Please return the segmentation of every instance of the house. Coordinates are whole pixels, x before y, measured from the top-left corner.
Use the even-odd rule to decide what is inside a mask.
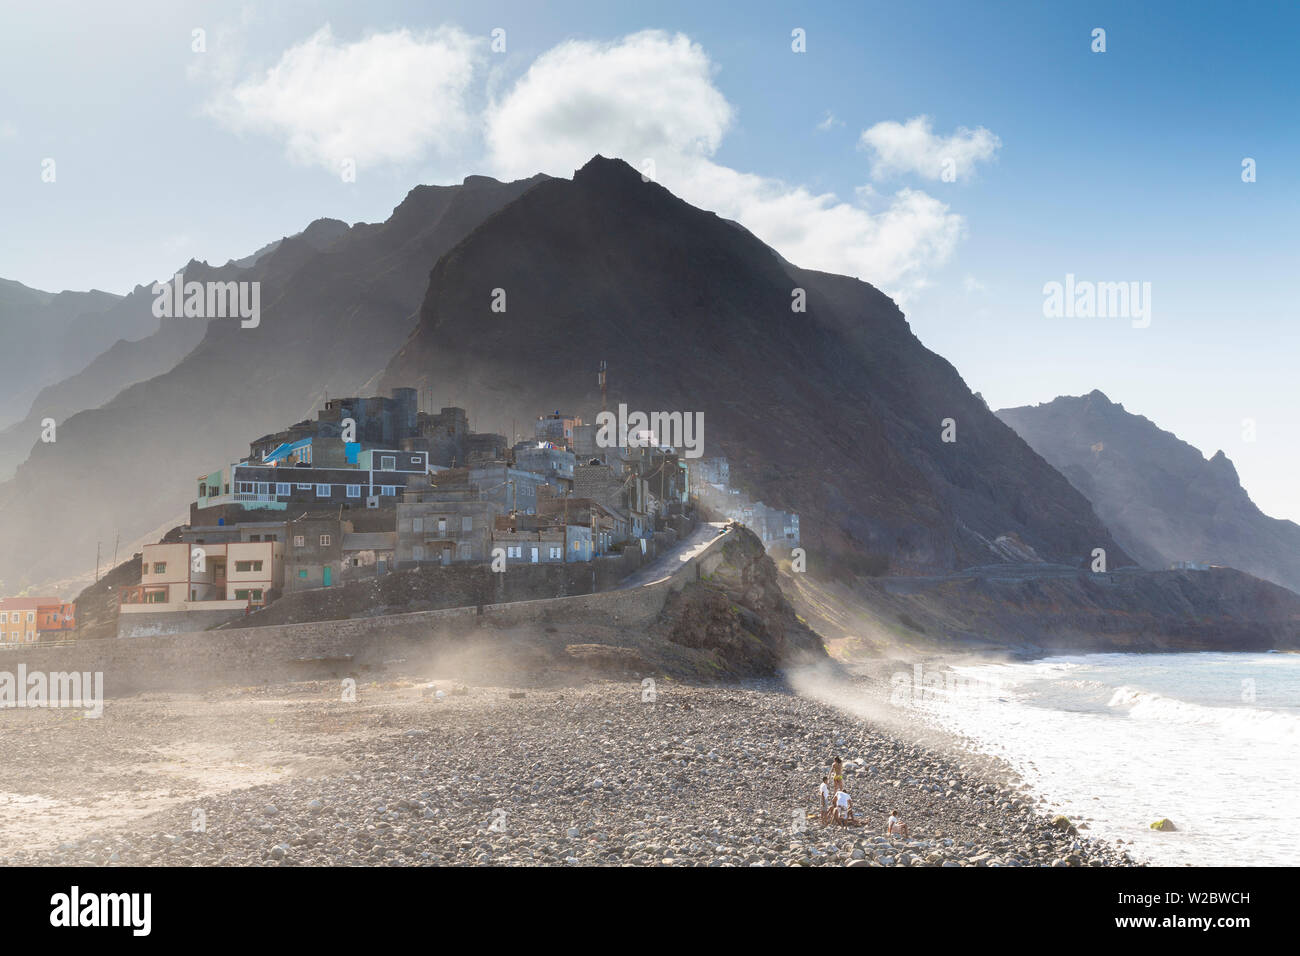
[[[593,555],[608,554],[615,543],[627,540],[629,536],[629,525],[626,516],[593,499],[554,495],[548,487],[539,496],[538,512],[540,517],[557,520],[566,527],[579,526],[589,529]]]
[[[344,567],[343,550],[343,538],[352,527],[335,515],[305,514],[285,523],[284,573],[285,593],[331,586],[341,582]]]
[[[595,555],[592,528],[579,524],[567,524],[556,521],[556,516],[503,515],[496,518],[492,538],[493,550],[504,549],[508,567],[511,562],[542,563],[569,563],[590,561]]]
[[[293,445],[278,446],[270,452],[272,457],[262,461],[247,460],[199,478],[196,501],[191,509],[191,524],[202,523],[206,510],[223,505],[238,505],[249,510],[286,511],[293,507],[314,508],[343,505],[349,508],[394,507],[410,478],[428,472],[428,453],[424,451],[404,451],[396,449],[351,449],[342,465],[318,467],[321,455],[314,453],[292,465],[286,462],[311,450],[312,439],[303,439],[305,443],[295,450]]]
[[[513,449],[515,469],[544,476],[547,481],[564,491],[571,491],[577,462],[575,454],[563,446],[550,441],[518,442]]]
[[[557,491],[562,490],[564,482],[541,473],[514,467],[503,461],[477,463],[464,470],[465,481],[480,493],[482,498],[496,503],[504,513],[515,512],[536,513],[538,491],[546,485]]]
[[[396,531],[358,532],[347,531],[343,534],[342,547],[342,576],[345,581],[374,577],[384,574],[394,566],[396,549]]]
[[[702,458],[691,463],[691,491],[698,494],[702,485],[711,485],[718,489],[729,488],[729,464],[727,458],[720,456],[706,458]]]
[[[37,605],[37,640],[56,640],[69,638],[76,627],[76,602],[64,602],[55,600]]]
[[[0,599],[0,644],[32,643],[40,639],[42,628],[42,615],[60,614],[62,610],[53,612],[49,609],[65,607],[58,597],[47,596],[45,597],[17,597]]]
[[[572,451],[575,428],[583,425],[582,418],[575,416],[564,415],[557,410],[551,414],[538,417],[534,427],[535,437],[538,442],[548,442],[560,445]]]
[[[168,542],[145,545],[142,551],[141,584],[118,590],[119,614],[206,611],[241,612],[245,607],[268,604],[272,591],[279,591],[283,584],[283,541],[274,540],[210,542]]]
[[[403,499],[397,506],[395,559],[399,569],[429,563],[449,564],[468,561],[483,562],[489,559],[494,518],[504,510],[497,502],[486,498],[470,484],[463,470],[454,470],[431,476],[441,481],[434,485],[429,478],[416,478],[409,483]]]

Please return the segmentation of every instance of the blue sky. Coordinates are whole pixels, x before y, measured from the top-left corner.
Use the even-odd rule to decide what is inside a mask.
[[[128,22],[105,5],[50,2],[0,12],[0,276],[45,289],[98,287],[120,292],[168,273],[191,257],[222,263],[323,216],[381,221],[416,182],[454,182],[475,171],[507,176],[541,170],[564,174],[593,151],[657,160],[657,178],[690,200],[736,217],[800,265],[856,274],[898,296],[916,332],[996,408],[1098,389],[1210,453],[1222,447],[1265,512],[1300,520],[1296,298],[1290,287],[1298,250],[1300,4],[758,3],[737,16],[715,4],[467,3],[134,4]],[[1042,287],[1071,273],[1081,280],[1150,282],[1151,325],[1140,329],[1124,318],[1045,318]],[[902,142],[894,164],[881,164],[883,142],[920,116],[937,153]],[[953,183],[935,177],[925,158],[963,147],[969,156]],[[356,181],[339,176],[337,156],[356,153]],[[604,123],[585,122],[574,103],[603,108]],[[363,84],[338,79],[359,64],[371,71]],[[1244,157],[1257,161],[1257,182],[1241,182]],[[1106,52],[1092,53],[1092,29],[1106,29]],[[792,29],[806,30],[806,53],[791,51]],[[43,159],[55,159],[56,181],[41,182]],[[490,49],[492,29],[505,29],[505,52]],[[206,52],[192,51],[193,29],[204,29]],[[302,119],[318,93],[325,116]]]

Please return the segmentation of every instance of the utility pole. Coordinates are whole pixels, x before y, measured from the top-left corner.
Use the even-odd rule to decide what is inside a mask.
[[[95,568],[95,583],[97,584],[99,576],[100,560],[100,542],[97,541],[96,559]]]
[[[606,361],[602,359],[599,366],[598,377],[598,381],[601,391],[601,407],[602,413],[607,411],[607,365]]]
[[[112,567],[115,568],[117,565],[118,548],[120,541],[120,531],[115,537],[115,542],[113,563]]]

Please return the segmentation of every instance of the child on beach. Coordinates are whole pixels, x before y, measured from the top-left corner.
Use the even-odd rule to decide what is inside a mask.
[[[906,838],[910,838],[910,833],[907,824],[903,823],[899,817],[897,810],[892,810],[887,822],[887,835],[898,835]]]

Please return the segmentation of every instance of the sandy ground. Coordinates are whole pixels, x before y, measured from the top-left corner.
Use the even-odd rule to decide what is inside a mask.
[[[205,796],[281,781],[297,775],[322,776],[346,769],[345,752],[374,733],[390,700],[397,701],[401,694],[375,687],[371,707],[339,702],[337,685],[285,684],[272,689],[238,688],[203,695],[151,694],[107,701],[101,718],[85,718],[81,711],[0,709],[0,859],[22,848],[74,839],[90,831],[128,824],[169,808],[197,803]]]

